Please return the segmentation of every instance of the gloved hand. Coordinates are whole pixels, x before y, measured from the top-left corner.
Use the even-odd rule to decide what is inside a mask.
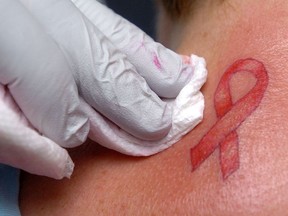
[[[191,66],[184,64],[181,57],[158,44],[134,27],[130,28],[130,24],[116,16],[107,17],[105,13],[101,14],[102,5],[93,0],[1,0],[0,9],[0,138],[0,162],[6,164],[23,169],[29,172],[59,179],[70,176],[73,170],[73,163],[64,147],[73,147],[81,144],[86,140],[89,130],[89,119],[83,107],[90,106],[118,126],[139,139],[156,140],[166,136],[171,126],[172,108],[159,97],[174,98],[194,74]],[[132,31],[122,31],[122,28],[132,29]],[[90,9],[99,8],[94,13]]]

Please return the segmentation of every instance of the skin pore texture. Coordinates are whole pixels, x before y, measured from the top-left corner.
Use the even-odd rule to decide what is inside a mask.
[[[215,0],[198,0],[192,14],[184,20],[168,20],[164,12],[160,13],[158,30],[160,41],[177,52],[188,55],[193,53],[206,58],[208,69],[208,79],[203,89],[206,103],[203,122],[180,141],[166,151],[148,158],[129,157],[101,147],[89,141],[84,145],[70,151],[76,166],[72,179],[58,181],[23,173],[21,181],[20,205],[23,216],[68,215],[190,215],[232,216],[249,215],[270,216],[287,215],[288,195],[288,154],[288,124],[286,120],[288,116],[288,86],[287,67],[288,45],[287,40],[288,6],[286,1],[263,0],[228,0],[224,2]],[[231,140],[237,141],[236,147],[231,141],[232,150],[222,157],[235,162],[225,164],[232,164],[226,174],[220,162],[223,152],[220,142],[212,142],[214,147],[202,147],[210,151],[208,156],[198,153],[200,159],[194,160],[193,152],[222,119],[225,124],[221,130],[220,125],[217,134],[229,140],[224,134],[225,130],[229,134],[234,133]],[[226,107],[216,108],[221,100],[228,101],[231,95],[231,101],[224,103]],[[222,88],[223,99],[217,97]],[[234,110],[235,114],[227,115]]]

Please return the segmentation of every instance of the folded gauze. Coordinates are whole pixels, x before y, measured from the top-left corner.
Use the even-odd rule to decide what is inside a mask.
[[[203,117],[204,103],[204,98],[200,90],[203,84],[205,83],[207,76],[206,64],[204,59],[195,55],[191,55],[190,59],[190,63],[194,71],[191,79],[175,99],[162,99],[172,107],[172,125],[168,134],[162,139],[155,141],[147,141],[139,139],[127,133],[105,117],[98,113],[85,103],[83,105],[90,118],[90,129],[89,138],[95,141],[105,147],[115,150],[124,154],[135,156],[147,156],[155,154],[168,148],[181,139],[186,134],[193,129],[196,125],[200,123]]]

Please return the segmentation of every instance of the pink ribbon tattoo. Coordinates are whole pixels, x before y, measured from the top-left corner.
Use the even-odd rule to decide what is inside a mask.
[[[214,95],[214,104],[218,120],[210,130],[204,136],[196,146],[191,149],[191,153],[192,171],[196,170],[219,146],[220,152],[220,162],[222,175],[224,180],[226,179],[239,168],[240,164],[239,157],[239,149],[238,136],[236,130],[248,116],[252,114],[254,110],[258,107],[262,99],[268,85],[268,80],[269,80],[267,72],[263,64],[255,59],[248,58],[248,59],[239,60],[229,67],[221,79]],[[248,72],[254,75],[256,79],[256,84],[246,95],[233,104],[230,89],[229,82],[233,75],[239,72]]]

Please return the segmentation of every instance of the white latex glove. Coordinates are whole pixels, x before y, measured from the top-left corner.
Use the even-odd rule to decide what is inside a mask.
[[[163,138],[169,131],[171,127],[172,109],[167,103],[162,101],[159,97],[174,98],[191,79],[193,71],[190,65],[184,64],[181,57],[156,43],[140,31],[123,31],[114,27],[129,28],[129,23],[122,24],[118,16],[108,17],[98,11],[83,14],[83,7],[99,8],[100,12],[103,6],[95,1],[45,0],[0,0],[0,162],[37,174],[60,179],[65,176],[69,177],[73,170],[73,163],[66,151],[61,147],[73,147],[81,144],[86,140],[89,130],[89,121],[86,108],[91,107],[137,139],[154,140]]]

